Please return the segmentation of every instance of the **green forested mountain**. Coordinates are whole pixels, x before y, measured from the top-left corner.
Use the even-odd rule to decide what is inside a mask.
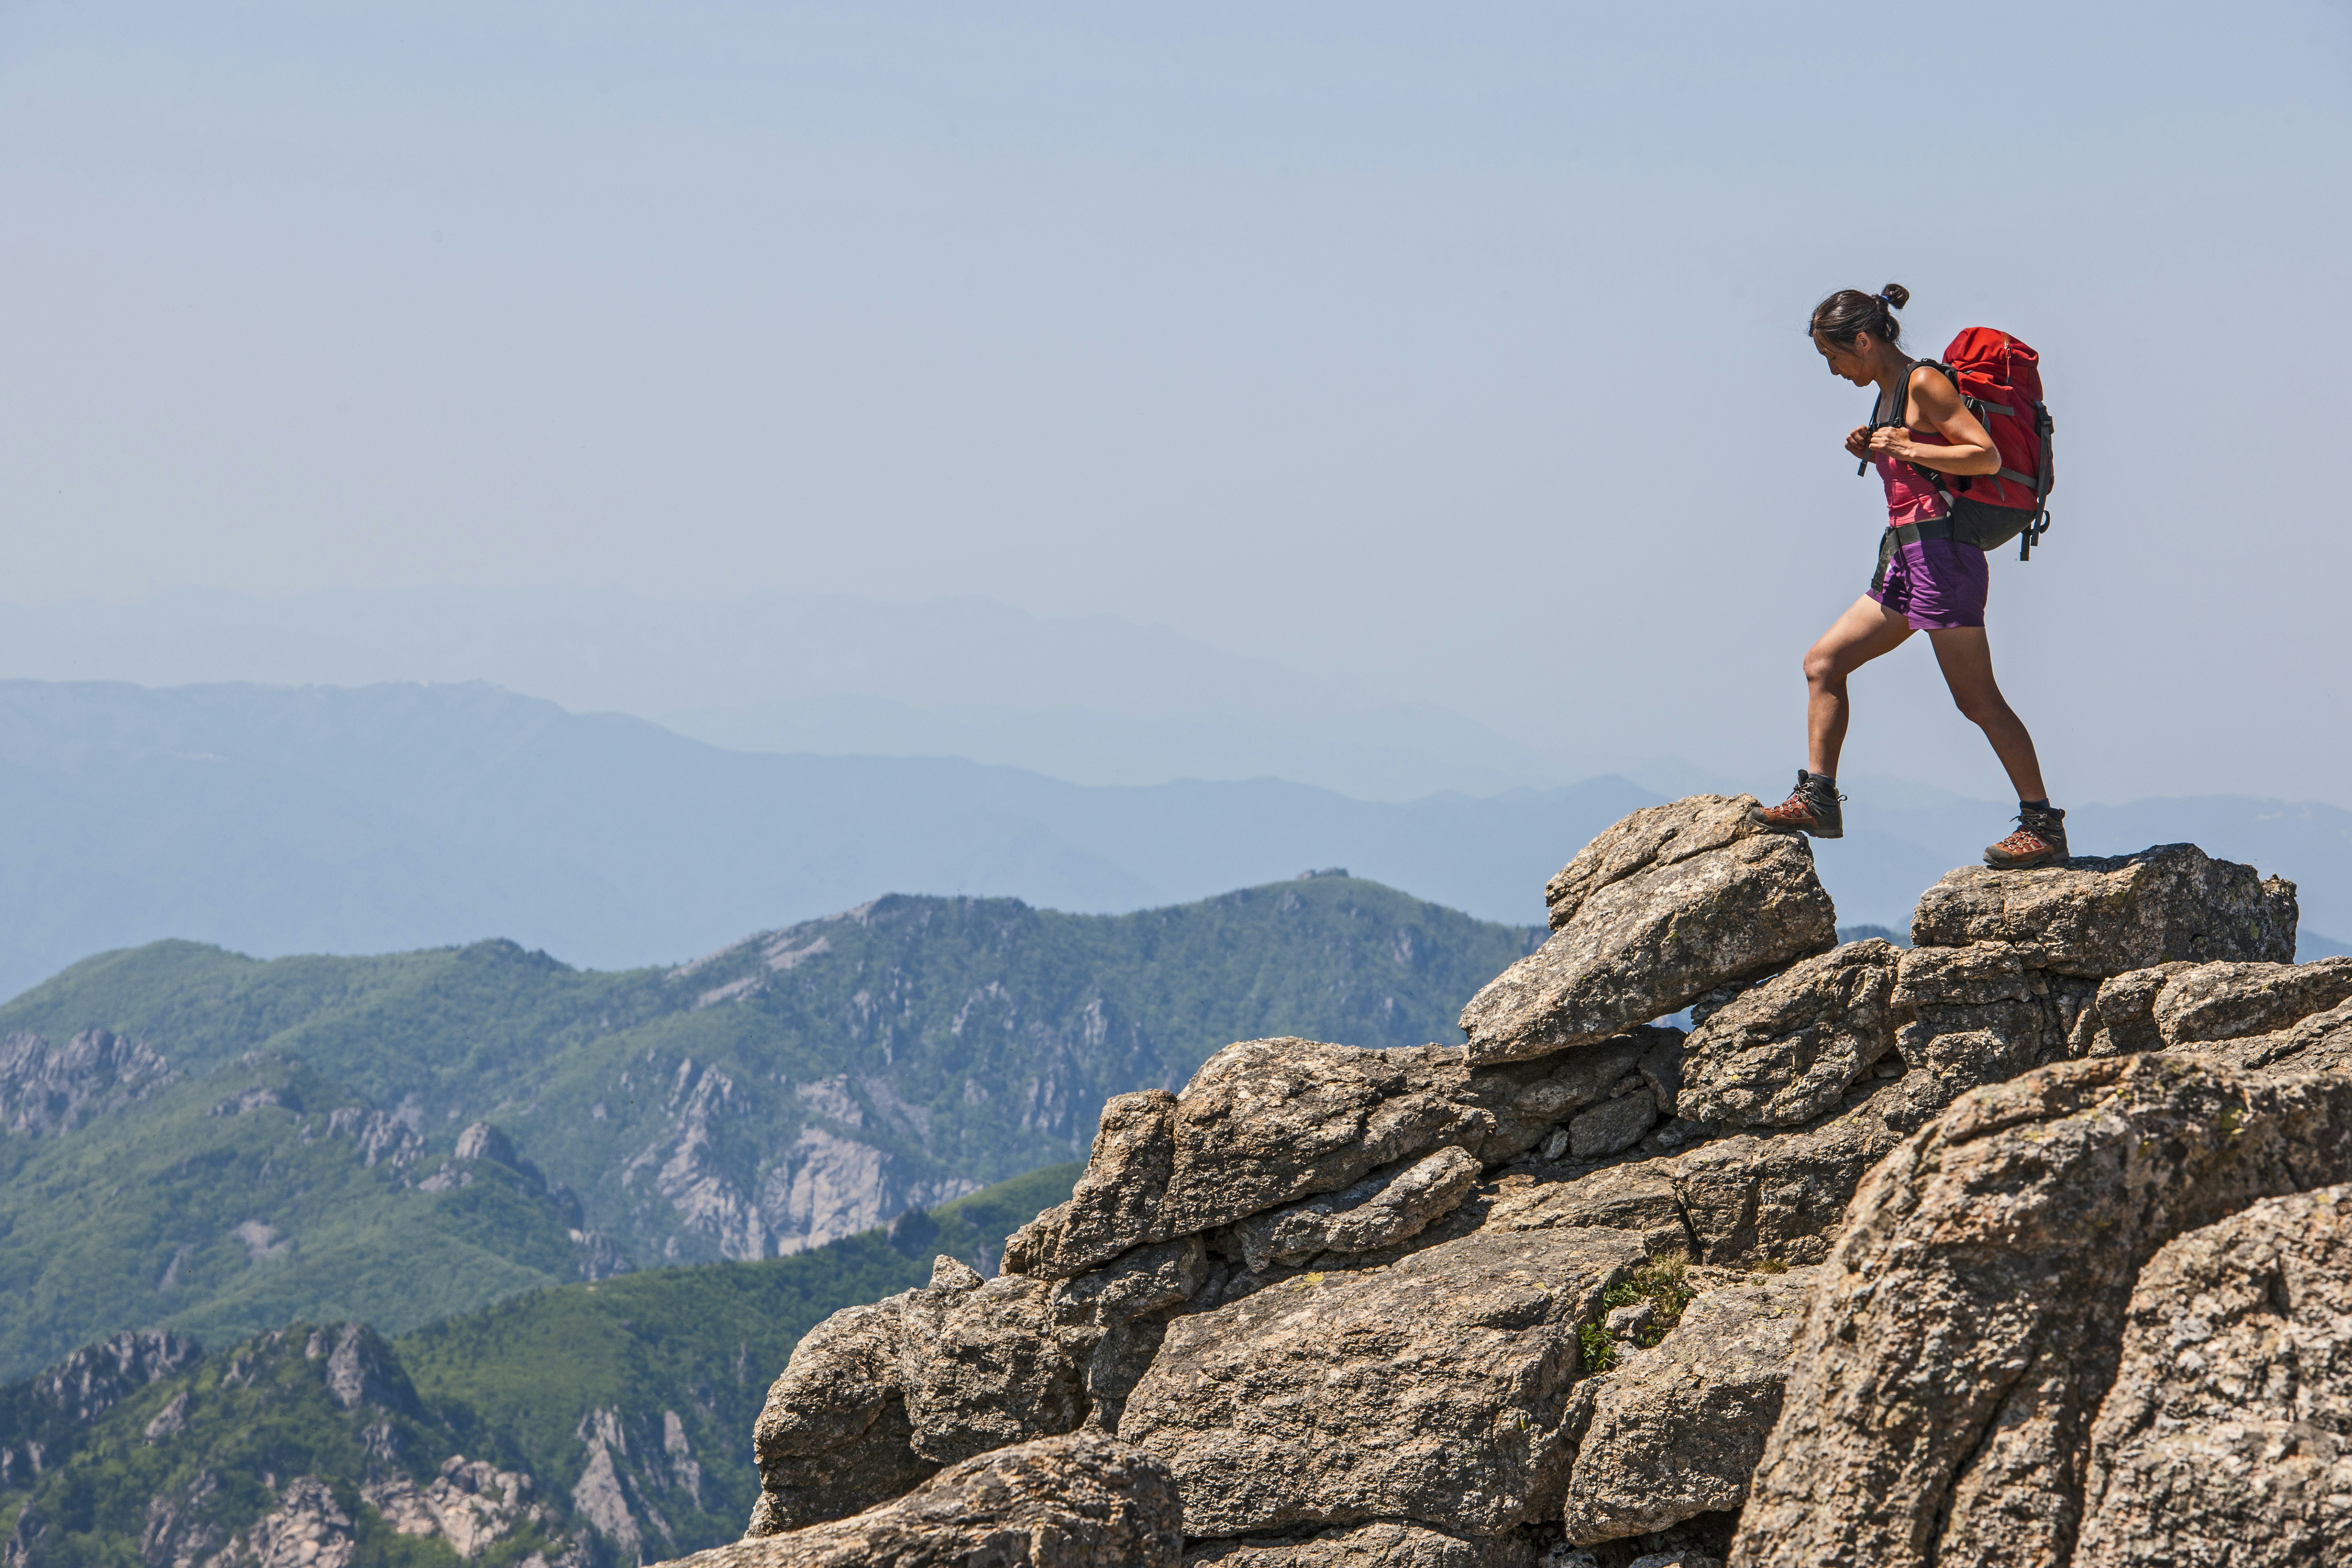
[[[384,957],[254,960],[194,943],[164,942],[86,960],[0,1009],[0,1375],[21,1375],[115,1330],[162,1325],[222,1340],[300,1320],[364,1320],[393,1334],[547,1284],[667,1263],[774,1258],[857,1233],[1027,1170],[1084,1155],[1107,1095],[1179,1081],[1227,1040],[1288,1032],[1379,1047],[1450,1038],[1458,1005],[1541,933],[1490,924],[1338,874],[1272,885],[1185,906],[1118,917],[1060,915],[1010,900],[898,897],[744,942],[671,971],[579,972],[505,942]]]
[[[389,1342],[364,1324],[297,1322],[204,1356],[195,1342],[163,1333],[116,1336],[36,1379],[0,1389],[0,1538],[12,1568],[168,1568],[243,1547],[265,1562],[269,1540],[310,1534],[326,1568],[515,1568],[536,1555],[557,1564],[621,1564],[673,1555],[739,1537],[758,1486],[747,1437],[762,1396],[801,1335],[832,1311],[924,1283],[936,1253],[991,1258],[1006,1233],[1067,1194],[1081,1166],[1073,1163],[1034,1173],[896,1224],[777,1260],[661,1269],[534,1292]]]
[[[216,1343],[290,1321],[366,1318],[394,1331],[418,1325],[459,1306],[580,1278],[595,1270],[593,1250],[578,1241],[578,1205],[492,1139],[478,1135],[464,1159],[449,1149],[428,1154],[413,1130],[298,1060],[259,1052],[196,1080],[164,1084],[132,1109],[96,1119],[68,1137],[0,1139],[0,1367],[28,1370],[111,1330],[162,1324]]]
[[[801,1336],[833,1311],[926,1284],[939,1253],[991,1268],[1009,1232],[1068,1195],[1084,1164],[1075,1162],[1029,1173],[929,1211],[909,1211],[890,1226],[778,1260],[655,1270],[535,1293],[439,1323],[394,1342],[425,1403],[449,1413],[474,1447],[510,1455],[533,1475],[572,1489],[603,1447],[640,1531],[669,1531],[648,1545],[660,1556],[740,1538],[759,1487],[749,1436],[767,1389]],[[693,1455],[698,1487],[688,1488],[673,1457],[680,1448]]]

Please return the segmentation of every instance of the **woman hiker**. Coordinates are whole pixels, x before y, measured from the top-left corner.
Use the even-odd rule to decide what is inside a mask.
[[[1924,630],[1959,710],[1982,729],[2020,796],[2019,829],[1985,850],[1985,863],[1999,868],[2027,868],[2063,860],[2068,856],[2063,812],[2049,805],[2032,740],[1995,684],[1985,625],[1989,572],[1984,550],[1950,537],[1947,500],[1924,470],[1957,475],[1996,474],[2001,462],[1989,433],[1965,405],[1951,380],[1904,354],[1895,312],[1908,302],[1908,289],[1893,283],[1875,295],[1845,289],[1825,299],[1811,314],[1810,334],[1833,375],[1880,390],[1872,426],[1851,431],[1844,443],[1849,455],[1874,463],[1884,479],[1889,513],[1877,580],[1812,646],[1803,663],[1809,688],[1809,763],[1785,803],[1755,813],[1761,823],[1824,838],[1843,837],[1842,813],[1835,778],[1849,715],[1847,679],[1853,671]]]

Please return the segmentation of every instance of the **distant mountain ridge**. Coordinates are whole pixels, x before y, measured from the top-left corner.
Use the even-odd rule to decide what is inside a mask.
[[[192,942],[166,942],[89,958],[0,1008],[0,1377],[117,1329],[169,1325],[217,1341],[299,1318],[365,1320],[393,1333],[523,1290],[657,1263],[773,1258],[857,1232],[1088,1149],[1104,1099],[1139,1087],[1172,1087],[1230,1039],[1297,1033],[1385,1047],[1446,1037],[1460,1005],[1541,932],[1484,922],[1347,875],[1321,875],[1127,916],[1068,915],[1006,900],[890,896],[833,917],[751,937],[672,970],[577,971],[509,942],[366,958],[250,959]]]
[[[1331,865],[1493,921],[1538,921],[1543,881],[1598,831],[1657,795],[1618,777],[1485,798],[1446,795],[1391,805],[1278,781],[1097,788],[950,759],[761,755],[730,752],[619,715],[579,715],[486,685],[340,688],[185,687],[0,681],[0,806],[26,829],[0,838],[0,898],[23,916],[0,927],[0,994],[21,989],[91,952],[174,937],[260,953],[375,952],[503,937],[587,966],[673,963],[741,935],[858,905],[883,891],[1008,896],[1066,910],[1107,912],[1173,903]],[[2183,838],[2298,880],[2310,932],[2352,938],[2352,815],[2329,806],[2221,797],[2075,807],[2069,822],[2078,850],[2111,854]],[[2000,834],[2006,806],[1943,797],[1922,803],[1856,791],[1846,840],[1822,848],[1821,868],[1846,921],[1902,927],[1919,891]]]
[[[1015,896],[1044,907],[1103,913],[1183,901],[1334,865],[1457,907],[1521,908],[1523,921],[1541,919],[1540,883],[1585,837],[1651,797],[1620,780],[1485,802],[1453,796],[1392,806],[1276,781],[1095,789],[954,760],[758,755],[726,752],[620,715],[580,715],[487,686],[332,688],[59,686],[0,681],[0,808],[35,829],[0,840],[0,898],[41,916],[0,927],[0,990],[16,990],[93,952],[181,937],[261,953],[383,952],[501,936],[597,968],[677,962],[756,930],[854,907],[885,891]]]

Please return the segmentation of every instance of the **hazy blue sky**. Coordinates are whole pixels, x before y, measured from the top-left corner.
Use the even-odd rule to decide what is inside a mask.
[[[2352,802],[2343,370],[2352,350],[2352,14],[2341,5],[1071,5],[0,3],[0,598],[31,605],[204,586],[272,596],[352,587],[618,588],[668,600],[819,593],[899,602],[977,595],[1044,616],[1113,614],[1395,700],[1441,703],[1517,737],[1591,751],[1675,752],[1780,788],[1800,759],[1798,655],[1867,578],[1879,502],[1837,447],[1866,399],[1824,374],[1800,328],[1827,289],[1903,280],[1922,349],[1976,321],[2009,327],[2044,351],[2061,442],[2055,531],[2032,565],[1995,564],[1994,647],[2061,797],[2231,789]],[[1849,768],[2000,793],[1989,754],[1948,708],[1924,646],[1865,683]]]

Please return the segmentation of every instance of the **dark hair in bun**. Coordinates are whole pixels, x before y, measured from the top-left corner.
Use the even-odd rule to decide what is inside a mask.
[[[1892,347],[1899,346],[1901,328],[1893,312],[1908,304],[1910,291],[1900,284],[1890,283],[1875,295],[1851,289],[1840,290],[1820,302],[1811,314],[1808,331],[1840,347],[1851,347],[1859,334],[1865,331]]]

